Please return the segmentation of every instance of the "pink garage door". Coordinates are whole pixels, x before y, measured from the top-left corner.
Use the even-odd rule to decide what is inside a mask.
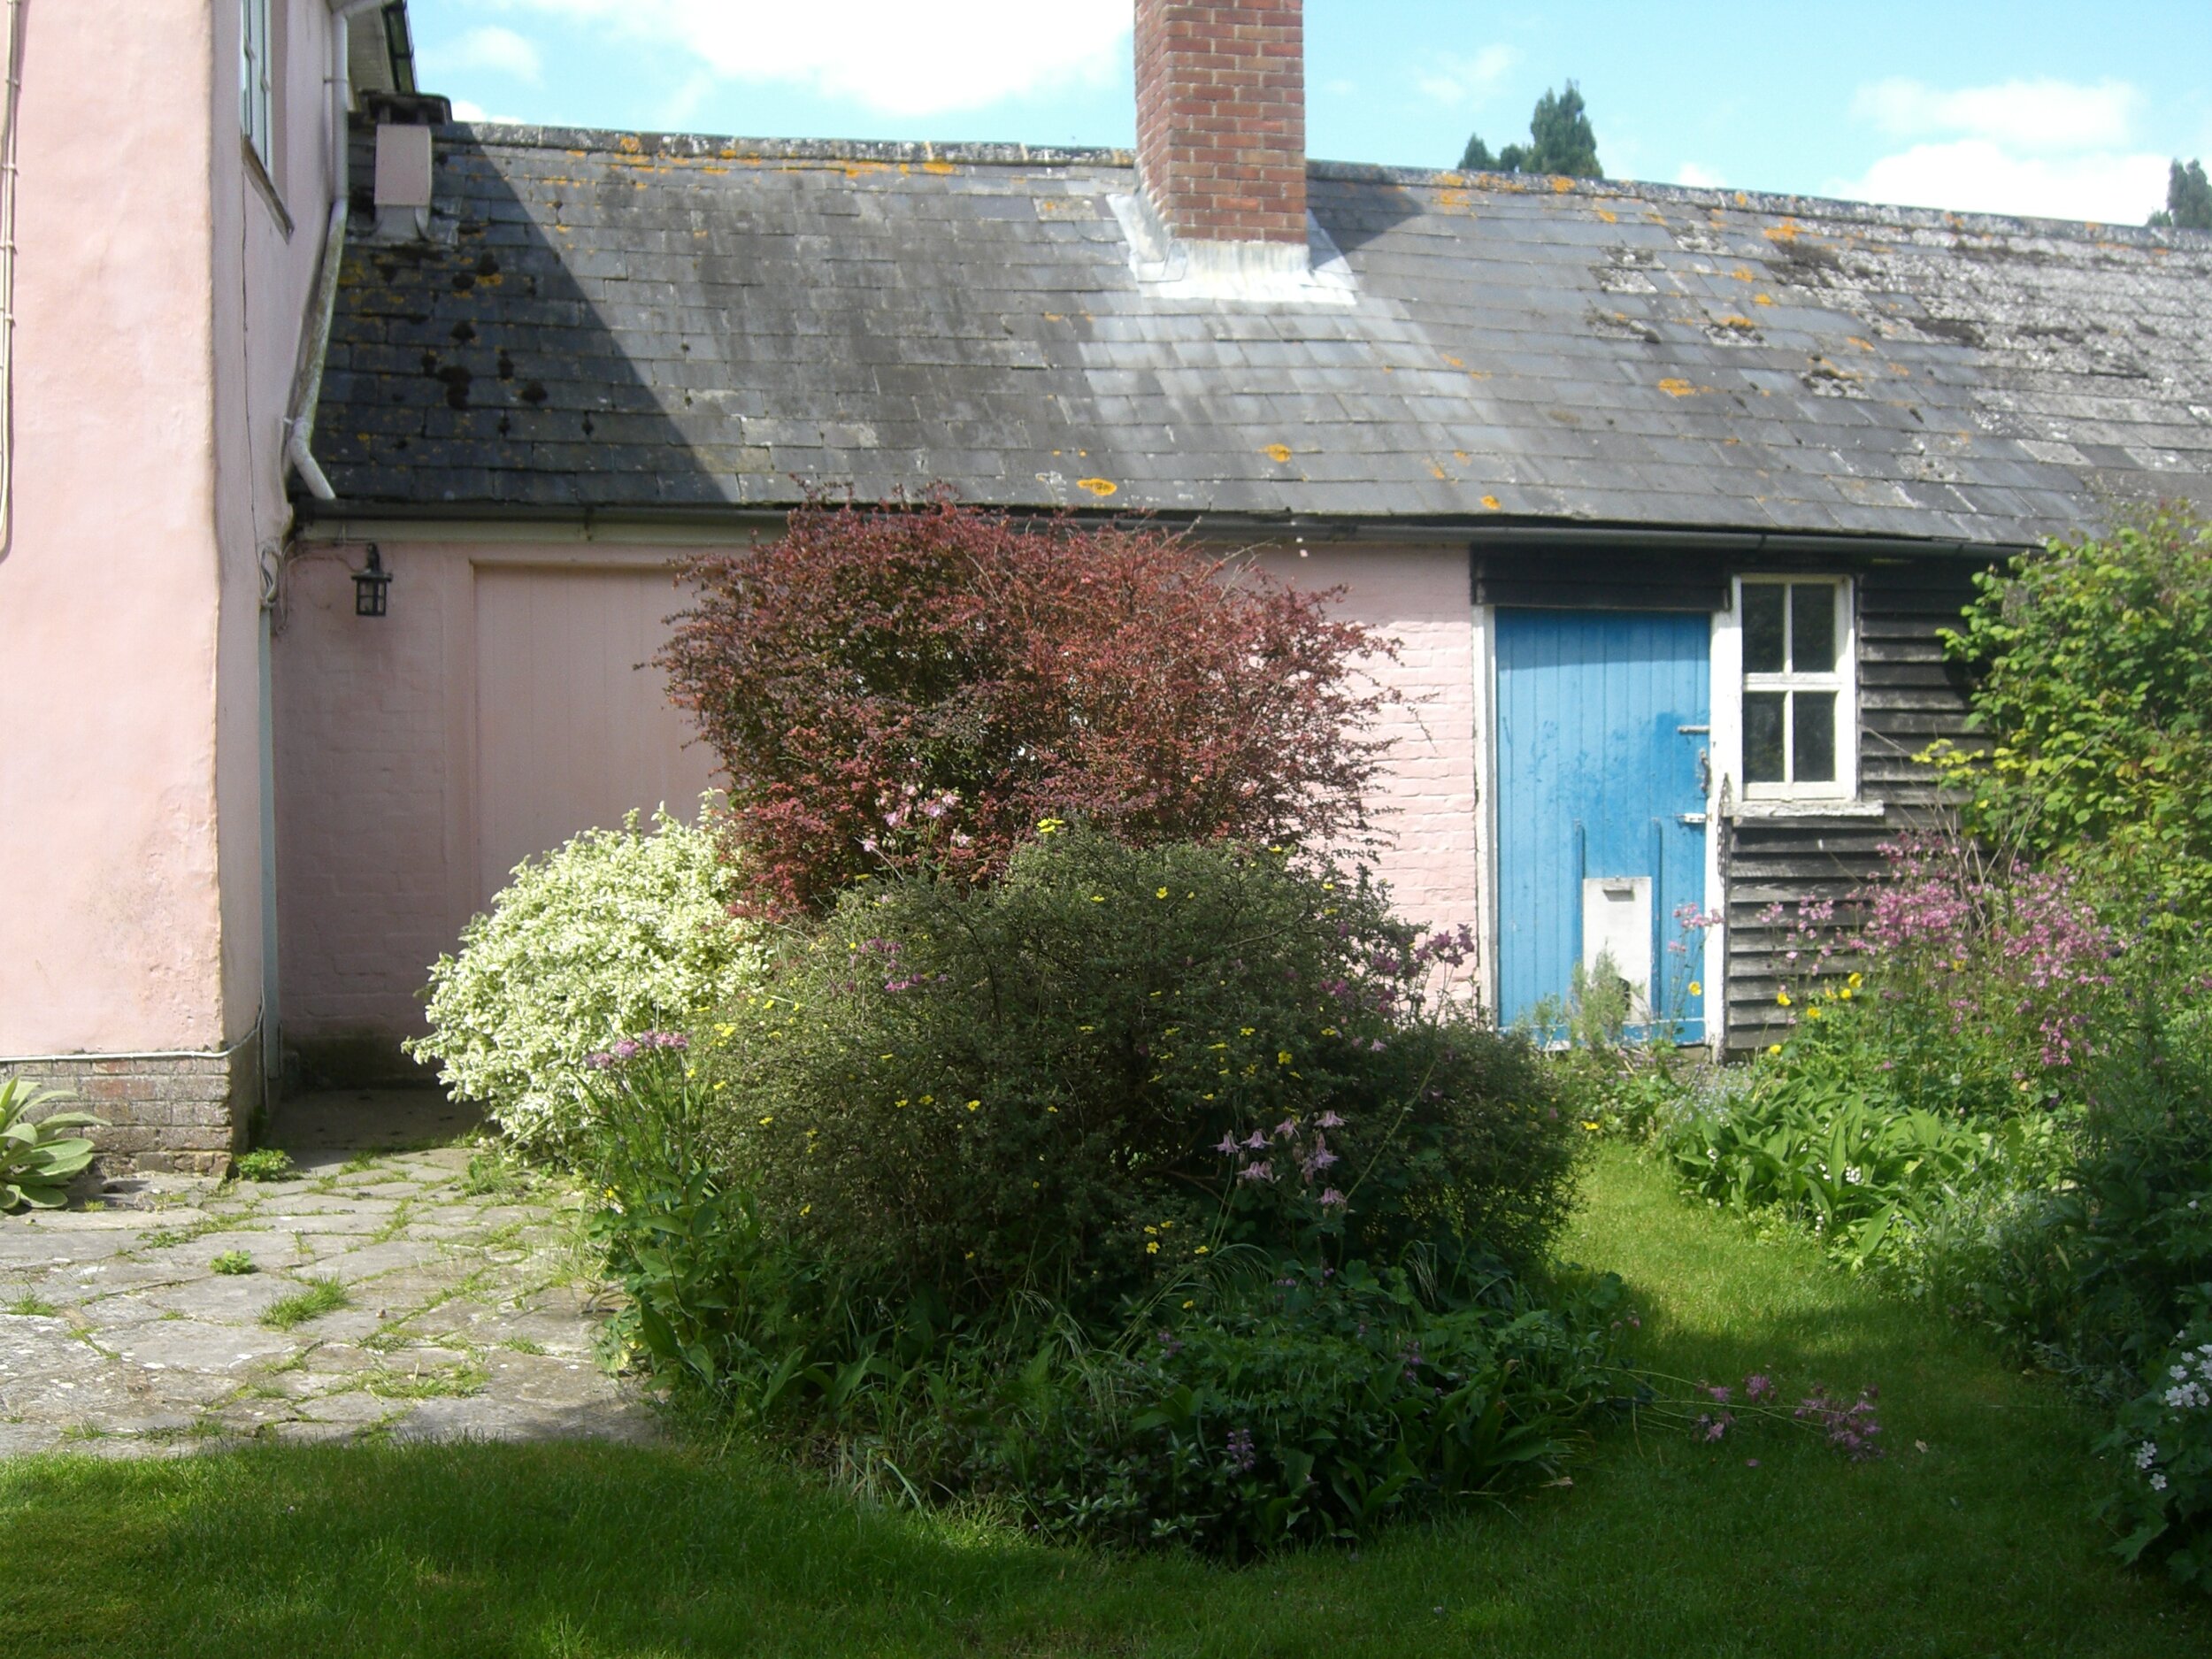
[[[488,900],[523,857],[551,849],[584,828],[618,826],[626,811],[665,804],[691,817],[701,792],[710,787],[711,755],[703,745],[691,744],[688,720],[667,702],[663,675],[648,664],[667,634],[665,619],[682,602],[665,571],[479,567],[475,610],[477,634],[478,904]]]

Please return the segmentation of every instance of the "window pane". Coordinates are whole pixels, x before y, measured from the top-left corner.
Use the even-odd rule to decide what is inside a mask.
[[[1786,693],[1747,693],[1744,698],[1744,747],[1746,778],[1747,782],[1777,783],[1785,781],[1783,727]]]
[[[1792,738],[1793,780],[1801,783],[1829,783],[1836,780],[1835,713],[1837,698],[1834,693],[1795,692]]]
[[[1779,583],[1747,584],[1742,588],[1744,671],[1752,673],[1778,673],[1785,671],[1785,587]]]
[[[1791,642],[1793,672],[1800,673],[1826,673],[1833,671],[1836,664],[1836,588],[1824,584],[1793,584],[1791,591]]]

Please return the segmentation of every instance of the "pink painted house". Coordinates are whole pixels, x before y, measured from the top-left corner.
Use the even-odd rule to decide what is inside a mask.
[[[1620,183],[1386,169],[1307,160],[1298,0],[1138,0],[1138,150],[790,142],[457,124],[411,84],[402,5],[355,5],[350,30],[325,0],[18,0],[12,502],[0,588],[0,741],[16,891],[0,917],[0,1067],[78,1082],[112,1118],[118,1156],[219,1163],[288,1064],[308,1081],[403,1075],[426,969],[520,859],[634,807],[693,802],[713,773],[649,671],[686,553],[772,536],[809,486],[876,497],[941,481],[1009,511],[1147,512],[1343,601],[1402,643],[1385,873],[1419,918],[1480,923],[1491,1005],[1519,1016],[1602,949],[1660,1006],[1717,1044],[1755,1041],[1772,996],[1770,899],[1846,889],[1932,795],[1911,755],[1962,724],[1963,691],[1935,639],[1977,568],[2141,496],[2212,497],[2212,237]],[[1692,906],[1725,921],[1686,939],[1674,917]]]

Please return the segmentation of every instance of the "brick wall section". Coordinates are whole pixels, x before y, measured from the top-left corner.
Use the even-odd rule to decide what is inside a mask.
[[[1246,0],[1241,4],[1200,4],[1194,0],[1138,0],[1135,23],[1139,172],[1155,209],[1177,236],[1197,241],[1306,242],[1306,185],[1302,0]]]
[[[74,1057],[0,1065],[0,1078],[19,1077],[27,1087],[65,1089],[76,1098],[55,1109],[87,1110],[106,1120],[108,1127],[88,1132],[100,1149],[98,1165],[110,1174],[134,1169],[222,1175],[242,1148],[260,1091],[257,1043],[249,1041],[228,1055],[152,1057]]]

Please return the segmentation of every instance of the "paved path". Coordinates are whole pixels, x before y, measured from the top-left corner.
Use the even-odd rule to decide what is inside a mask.
[[[158,1177],[111,1184],[100,1209],[0,1217],[0,1454],[66,1447],[102,1455],[158,1455],[253,1439],[648,1437],[650,1409],[594,1363],[593,1333],[607,1295],[579,1238],[574,1194],[551,1179],[519,1173],[472,1146],[358,1153],[319,1144],[363,1137],[346,1131],[406,1117],[365,1095],[323,1110],[287,1110],[300,1179],[221,1185]],[[285,1304],[319,1288],[329,1308],[286,1326]],[[219,1273],[212,1263],[243,1254],[253,1271]]]

